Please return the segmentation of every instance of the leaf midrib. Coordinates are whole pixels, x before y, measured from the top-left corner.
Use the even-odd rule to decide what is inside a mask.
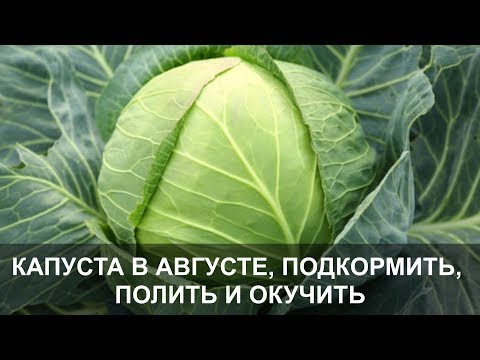
[[[15,179],[21,181],[30,181],[39,183],[51,188],[67,198],[69,200],[76,204],[86,212],[94,216],[98,219],[104,223],[106,223],[105,217],[96,210],[90,207],[86,204],[80,199],[76,197],[64,189],[51,182],[47,181],[43,179],[29,176],[11,175],[1,176],[0,178],[7,179],[12,178],[10,179]]]
[[[351,70],[357,54],[361,47],[360,45],[352,45],[347,52],[345,56],[340,69],[337,76],[335,83],[337,86],[342,87],[343,84],[347,78]]]
[[[469,217],[465,218],[461,220],[450,220],[439,222],[420,222],[413,224],[409,231],[413,233],[420,233],[431,232],[435,230],[448,230],[455,229],[468,228],[480,226],[480,212]]]

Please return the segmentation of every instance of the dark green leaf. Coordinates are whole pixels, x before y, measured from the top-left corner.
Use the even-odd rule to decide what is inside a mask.
[[[104,218],[100,210],[96,186],[96,180],[101,162],[102,144],[99,138],[93,121],[87,109],[87,99],[79,83],[74,76],[74,70],[66,58],[55,52],[45,51],[41,55],[49,72],[50,82],[46,92],[48,109],[62,135],[49,150],[47,156],[38,155],[22,146],[17,149],[23,166],[19,168],[12,168],[0,163],[0,244],[3,250],[0,277],[0,312],[13,312],[27,305],[39,304],[53,298],[52,302],[68,304],[77,301],[87,300],[92,293],[103,292],[104,283],[90,283],[91,287],[86,290],[81,284],[87,280],[78,274],[72,274],[67,281],[65,277],[48,276],[40,277],[12,277],[10,262],[13,256],[51,256],[61,249],[65,252],[65,256],[93,256],[98,250],[96,246],[86,246],[98,242],[88,223],[102,223]],[[18,253],[13,245],[18,245]]]

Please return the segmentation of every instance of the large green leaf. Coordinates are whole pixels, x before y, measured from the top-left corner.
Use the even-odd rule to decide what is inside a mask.
[[[128,59],[135,50],[136,46],[132,45],[71,45],[58,47],[58,50],[68,55],[75,67],[75,74],[82,83],[84,87],[91,106],[93,107],[96,101],[105,87],[113,76],[116,69],[122,62]]]
[[[446,69],[460,65],[464,60],[474,55],[477,50],[478,46],[466,45],[433,45],[431,46],[425,46],[424,52],[426,57],[428,57],[428,62],[425,66],[425,70],[430,79],[434,83],[438,80],[438,76]]]
[[[458,66],[445,70],[437,76],[434,85],[436,101],[432,111],[418,122],[413,129],[415,138],[412,143],[416,188],[417,211],[416,215],[417,229],[426,229],[430,225],[435,232],[437,224],[455,229],[457,225],[476,225],[476,217],[480,211],[480,160],[477,155],[480,149],[479,136],[480,131],[479,54]]]
[[[41,58],[32,48],[13,46],[0,46],[0,161],[8,165],[18,164],[19,158],[15,148],[17,142],[36,152],[44,153],[60,135],[60,131],[56,125],[47,103],[47,98],[50,76]]]
[[[463,62],[459,65],[460,60],[450,62],[451,66],[445,66],[453,53],[442,48],[442,52],[437,52],[435,63],[442,64],[433,81],[436,102],[432,111],[415,125],[415,139],[412,143],[413,159],[415,177],[417,210],[415,223],[409,233],[411,242],[429,244],[457,244],[452,247],[462,249],[455,252],[446,246],[432,246],[431,252],[442,255],[452,263],[457,265],[463,274],[459,282],[455,279],[448,282],[433,281],[430,296],[421,299],[430,302],[432,297],[441,298],[445,296],[456,298],[458,302],[453,305],[449,302],[440,301],[435,312],[444,313],[478,313],[480,309],[480,258],[478,246],[480,240],[480,143],[480,54],[478,49],[476,55],[467,60],[468,56],[463,57]],[[414,313],[423,304],[413,303],[409,311]],[[462,48],[464,53],[472,55],[472,48]]]
[[[69,56],[75,67],[75,73],[79,78],[89,99],[89,111],[93,112],[93,106],[100,93],[111,77],[117,66],[132,53],[134,46],[85,46],[0,46],[0,159],[4,164],[15,165],[20,161],[15,149],[16,143],[20,144],[37,153],[46,153],[47,150],[61,134],[55,120],[50,111],[47,100],[48,89],[51,79],[41,52],[46,49],[50,52],[60,52]]]
[[[317,72],[303,67],[283,62],[277,63],[291,90],[302,115],[303,120],[309,129],[312,146],[318,158],[318,164],[325,194],[325,207],[328,218],[335,234],[339,233],[364,197],[375,177],[375,153],[366,140],[362,128],[358,122],[358,118],[349,101],[341,91]]]
[[[47,156],[38,155],[20,145],[17,150],[22,163],[21,167],[9,167],[5,164],[0,164],[0,247],[2,248],[0,264],[0,312],[12,312],[22,307],[47,301],[54,303],[69,303],[86,300],[99,292],[103,294],[104,282],[90,283],[91,287],[86,289],[80,286],[89,280],[75,273],[68,277],[68,282],[63,276],[11,277],[11,258],[15,256],[60,256],[92,256],[98,251],[98,247],[86,245],[96,243],[96,237],[88,223],[101,223],[104,218],[100,210],[96,187],[96,180],[101,163],[102,143],[97,133],[93,119],[88,111],[87,99],[80,84],[74,76],[74,69],[67,59],[56,52],[42,51],[41,56],[48,71],[49,85],[46,91],[48,110],[62,135],[49,150]]]
[[[420,74],[419,63],[422,50],[420,46],[402,46],[398,45],[386,46],[366,45],[368,46],[351,45],[347,46],[307,46],[305,52],[309,52],[314,60],[305,60],[296,53],[297,61],[306,64],[310,63],[317,70],[329,77],[334,83],[345,91],[359,117],[363,128],[369,141],[375,148],[381,157],[384,153],[387,141],[387,129],[397,107],[399,97],[403,96],[409,87],[409,81]],[[391,160],[383,170],[382,176],[396,159]]]

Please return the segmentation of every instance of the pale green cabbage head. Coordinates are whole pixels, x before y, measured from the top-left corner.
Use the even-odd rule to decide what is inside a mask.
[[[277,61],[274,71],[238,57],[223,57],[191,62],[160,74],[146,83],[123,110],[105,150],[99,185],[102,204],[119,243],[134,243],[140,253],[153,260],[157,257],[178,255],[227,256],[231,244],[232,255],[247,254],[237,250],[252,250],[251,256],[269,255],[275,257],[285,253],[296,254],[295,248],[309,249],[311,245],[330,244],[357,206],[372,177],[373,152],[367,144],[355,113],[343,93],[319,73],[301,66]],[[201,255],[192,250],[197,245],[204,246]]]

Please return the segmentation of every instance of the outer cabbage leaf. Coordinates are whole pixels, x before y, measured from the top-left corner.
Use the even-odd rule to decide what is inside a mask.
[[[61,130],[57,125],[49,110],[48,101],[48,88],[53,80],[44,61],[43,51],[54,52],[59,52],[67,55],[75,67],[74,71],[83,86],[88,99],[89,107],[86,111],[92,113],[94,104],[118,65],[130,56],[134,49],[134,46],[99,46],[95,45],[87,46],[47,46],[0,46],[0,161],[9,165],[18,165],[19,157],[15,149],[16,144],[20,144],[36,153],[45,153],[61,135]]]
[[[88,111],[87,99],[74,73],[74,69],[65,56],[47,50],[41,54],[50,78],[47,94],[48,111],[63,135],[49,150],[47,156],[38,155],[21,146],[17,150],[22,163],[22,167],[10,167],[0,163],[0,246],[2,250],[0,257],[0,313],[11,313],[25,306],[47,302],[55,304],[68,304],[85,301],[102,301],[111,294],[105,291],[105,283],[93,277],[84,277],[74,272],[67,278],[60,276],[12,276],[12,258],[25,256],[42,258],[52,256],[95,256],[98,252],[98,240],[91,228],[92,224],[101,223],[104,217],[100,209],[96,189],[96,179],[101,163],[102,142],[98,136],[93,120]]]

